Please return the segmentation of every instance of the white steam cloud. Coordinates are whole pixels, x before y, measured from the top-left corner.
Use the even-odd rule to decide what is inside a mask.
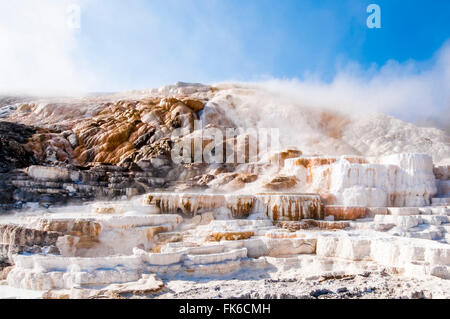
[[[428,124],[436,126],[449,132],[450,128],[450,42],[447,42],[436,54],[432,60],[424,63],[409,61],[403,64],[394,61],[390,61],[379,69],[362,70],[358,65],[348,66],[341,70],[330,83],[310,79],[300,80],[296,79],[286,80],[273,79],[257,84],[272,92],[276,93],[288,100],[295,100],[300,106],[326,108],[356,115],[374,112],[388,114],[421,124]]]
[[[15,0],[13,1],[0,1],[0,93],[60,94],[79,92],[89,89],[90,73],[82,71],[75,62],[74,54],[76,53],[76,30],[70,23],[70,7],[76,5],[78,1],[54,0]]]

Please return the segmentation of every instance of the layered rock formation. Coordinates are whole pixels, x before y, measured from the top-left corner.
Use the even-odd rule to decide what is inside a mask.
[[[161,190],[210,189],[214,192],[266,193],[271,192],[308,192],[321,194],[329,203],[350,206],[419,206],[429,204],[437,190],[434,185],[433,164],[429,157],[408,153],[423,153],[440,162],[450,157],[449,138],[444,132],[416,127],[381,115],[364,117],[356,120],[350,116],[326,110],[309,109],[257,86],[239,85],[218,85],[213,87],[196,84],[179,83],[175,85],[147,91],[136,91],[120,94],[74,98],[24,99],[5,98],[0,108],[5,122],[0,123],[0,160],[1,188],[5,190],[0,202],[3,208],[19,207],[26,202],[36,202],[46,206],[93,199],[109,199]],[[265,128],[278,128],[280,150],[258,148],[256,161],[251,155],[253,133],[247,130]],[[174,163],[174,145],[182,141],[190,143],[200,135],[200,162],[197,154],[191,153],[193,163]],[[223,150],[244,151],[228,164],[208,164],[204,162],[207,151],[217,153],[223,146]],[[435,173],[447,180],[446,165],[436,165]],[[212,128],[225,134],[223,141],[214,140]],[[377,127],[360,133],[362,122]],[[277,103],[284,106],[284,111],[272,116]],[[231,137],[225,135],[228,128],[238,128]],[[216,141],[214,148],[207,144]]]
[[[11,262],[11,255],[27,252],[34,253],[39,253],[43,250],[51,253],[55,253],[59,254],[59,252],[55,245],[58,238],[61,234],[57,232],[50,231],[44,231],[12,225],[0,225],[0,259],[4,262]]]
[[[436,179],[433,173],[433,163],[430,156],[416,154],[400,154],[383,157],[373,158],[351,157],[326,158],[322,157],[305,157],[287,160],[285,171],[294,172],[300,180],[308,184],[307,190],[320,193],[328,196],[330,204],[339,204],[349,206],[383,207],[390,206],[426,206],[431,204],[431,199],[437,194]]]
[[[344,221],[329,221],[327,217],[335,215],[325,213],[324,220],[303,219],[296,221],[279,221],[253,213],[246,219],[225,219],[222,210],[227,206],[217,207],[210,213],[198,213],[197,217],[183,219],[179,214],[163,214],[160,208],[148,203],[148,196],[155,198],[159,194],[150,194],[134,201],[97,203],[86,206],[61,208],[52,213],[43,215],[37,212],[31,215],[13,218],[20,226],[3,226],[3,239],[11,243],[12,234],[21,239],[12,242],[26,246],[47,245],[57,248],[52,251],[44,249],[23,254],[19,251],[11,252],[7,280],[9,286],[23,289],[43,291],[46,298],[85,298],[89,296],[118,296],[113,292],[127,291],[133,294],[152,294],[160,291],[161,285],[154,285],[154,277],[146,288],[142,285],[151,276],[160,276],[168,280],[186,276],[206,278],[240,272],[282,272],[288,269],[301,269],[303,277],[333,273],[351,274],[384,270],[394,275],[425,278],[429,276],[450,280],[449,209],[441,207],[417,208],[390,208],[385,212],[378,210],[372,210],[372,218],[354,221],[350,217],[340,216]],[[206,199],[198,195],[197,201]]]
[[[299,277],[320,276],[331,273],[343,277],[368,272],[377,272],[417,278],[450,279],[450,179],[450,138],[444,131],[420,128],[383,115],[369,115],[359,118],[329,110],[310,109],[257,86],[224,84],[212,87],[199,84],[178,83],[158,89],[80,98],[6,99],[0,101],[0,185],[0,207],[8,211],[0,216],[0,291],[10,288],[38,291],[42,298],[120,298],[126,295],[164,294],[161,278],[167,281],[193,276],[208,279],[244,273],[257,276],[294,271]],[[270,149],[260,140],[270,139]],[[174,160],[182,154],[185,162]]]
[[[146,195],[146,203],[156,205],[164,213],[177,213],[192,216],[202,212],[206,212],[222,208],[229,210],[229,216],[232,218],[248,218],[251,213],[263,213],[269,218],[275,221],[282,220],[323,219],[323,208],[319,195],[297,194],[278,194],[234,195],[206,194],[208,195],[196,194],[161,193]]]

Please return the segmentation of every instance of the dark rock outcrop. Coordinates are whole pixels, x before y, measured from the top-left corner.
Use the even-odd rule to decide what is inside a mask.
[[[61,234],[53,231],[44,231],[26,228],[21,226],[11,225],[0,225],[0,263],[6,266],[13,262],[9,259],[12,254],[22,253],[25,252],[40,253],[44,247],[52,247],[54,252],[56,249],[56,241]]]
[[[35,129],[31,127],[19,124],[6,122],[0,122],[0,173],[6,172],[12,169],[19,168],[28,167],[28,166],[36,163],[33,153],[27,148],[26,144],[29,138],[35,133]]]

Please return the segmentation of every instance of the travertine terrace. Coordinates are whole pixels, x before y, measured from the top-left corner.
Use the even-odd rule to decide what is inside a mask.
[[[384,115],[372,114],[353,116],[326,110],[310,109],[278,97],[260,87],[240,84],[205,85],[179,83],[158,89],[80,98],[2,99],[15,102],[0,104],[0,197],[0,297],[72,298],[175,297],[199,280],[205,285],[233,280],[235,289],[241,289],[238,281],[266,279],[268,286],[284,278],[299,280],[337,281],[358,276],[390,276],[392,282],[437,282],[435,288],[418,283],[419,293],[412,296],[450,296],[450,138],[445,132],[431,128],[421,128]],[[280,149],[259,153],[259,161],[234,164],[174,163],[170,156],[175,142],[172,133],[179,128],[187,130],[178,140],[206,132],[212,127],[221,130],[228,128],[276,127],[280,129]],[[256,293],[237,291],[227,297],[253,297]],[[239,147],[239,136],[223,143]],[[336,290],[310,296],[328,295],[342,298]],[[203,126],[197,129],[193,122],[201,120]],[[217,296],[212,292],[201,296]]]

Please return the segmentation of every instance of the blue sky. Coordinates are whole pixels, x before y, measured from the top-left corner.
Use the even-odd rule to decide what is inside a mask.
[[[285,78],[302,78],[306,76],[314,76],[324,80],[331,80],[340,68],[356,63],[364,69],[385,64],[390,60],[403,62],[411,60],[428,62],[450,36],[450,1],[444,0],[374,0],[370,1],[346,0],[167,0],[161,1],[139,0],[124,1],[116,0],[93,0],[81,2],[81,27],[76,34],[77,46],[73,52],[74,60],[78,67],[93,70],[105,80],[99,89],[111,90],[152,87],[181,80],[186,81],[211,82],[227,80],[249,81],[268,77]],[[366,25],[367,14],[366,9],[371,2],[381,6],[382,29],[369,29]]]
[[[210,83],[224,81],[253,81],[270,78],[287,79],[316,79],[326,83],[331,82],[344,70],[369,76],[378,74],[385,65],[400,64],[395,72],[419,73],[423,70],[436,68],[436,57],[450,36],[450,1],[444,0],[190,0],[1,0],[0,8],[0,91],[27,91],[50,92],[55,90],[112,91],[155,87],[179,81]],[[382,29],[370,29],[366,27],[367,7],[371,2],[381,6]],[[67,27],[66,8],[73,3],[81,8],[81,28],[75,30]]]

